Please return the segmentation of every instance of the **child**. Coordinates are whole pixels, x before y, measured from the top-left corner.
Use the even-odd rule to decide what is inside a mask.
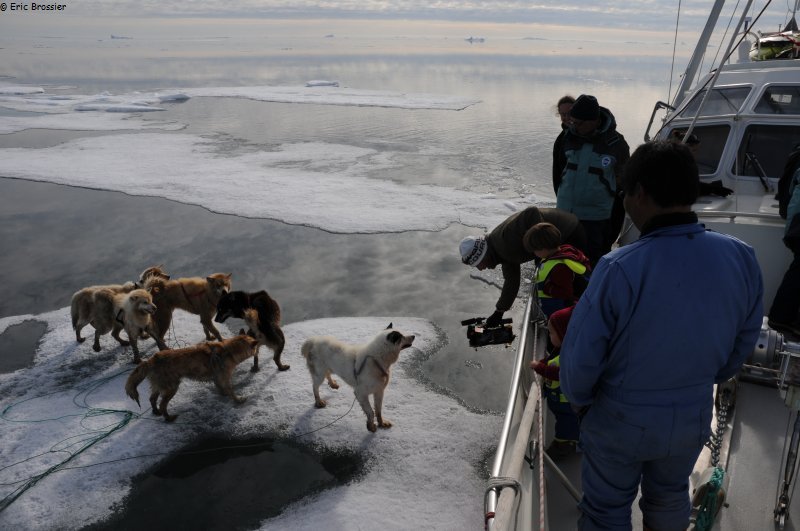
[[[585,289],[591,269],[589,260],[582,251],[570,245],[562,244],[561,234],[557,227],[549,223],[544,222],[533,226],[525,235],[524,246],[541,260],[536,280],[539,304],[544,314],[549,317],[553,312],[574,304]]]
[[[561,391],[559,375],[560,369],[560,349],[574,306],[553,312],[548,321],[549,335],[553,348],[546,360],[532,361],[530,367],[544,378],[543,393],[547,400],[548,407],[555,417],[555,439],[546,451],[554,459],[565,457],[575,452],[579,434],[579,423],[577,415]]]

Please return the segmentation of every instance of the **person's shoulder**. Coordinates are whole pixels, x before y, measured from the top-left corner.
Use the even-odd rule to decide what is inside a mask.
[[[754,254],[754,250],[752,246],[746,242],[734,236],[709,229],[705,229],[703,233],[706,237],[713,241],[736,248],[742,249]]]

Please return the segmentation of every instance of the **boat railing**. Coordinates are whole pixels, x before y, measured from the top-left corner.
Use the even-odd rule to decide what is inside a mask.
[[[768,221],[777,221],[781,223],[785,222],[778,216],[774,214],[747,212],[716,210],[699,210],[695,212],[699,218],[728,218],[732,222],[737,218],[747,218]]]
[[[543,324],[542,315],[535,296],[534,284],[524,312],[517,350],[514,361],[504,421],[484,501],[486,529],[505,530],[516,518],[516,510],[513,506],[518,493],[518,484],[513,484],[519,478],[529,440],[537,400],[531,400],[531,391],[536,384],[531,371],[527,369],[535,354],[537,344],[543,335],[539,329]],[[512,447],[508,445],[512,436],[516,438]]]

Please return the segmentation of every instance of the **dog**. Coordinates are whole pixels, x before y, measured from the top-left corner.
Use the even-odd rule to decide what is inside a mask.
[[[243,319],[249,327],[249,335],[258,339],[260,345],[265,345],[274,351],[273,360],[280,371],[288,370],[290,365],[281,363],[281,355],[285,345],[285,338],[280,326],[281,313],[278,303],[263,290],[258,292],[250,293],[239,291],[233,291],[223,295],[217,304],[217,310],[215,322],[222,323],[231,317]],[[251,372],[259,371],[258,358],[256,354]]]
[[[145,282],[144,286],[153,296],[155,304],[158,308],[154,317],[154,329],[162,343],[171,323],[174,310],[181,309],[193,314],[199,315],[206,339],[210,341],[214,340],[221,341],[223,337],[214,325],[213,320],[220,297],[231,290],[231,273],[214,273],[204,278],[198,277],[171,279],[164,279],[160,277],[151,277]]]
[[[239,335],[219,342],[207,342],[186,348],[160,351],[138,365],[127,379],[125,389],[128,396],[140,405],[137,387],[146,378],[150,381],[151,391],[149,399],[154,416],[163,416],[168,423],[173,421],[178,417],[168,413],[167,408],[169,402],[175,395],[183,378],[204,381],[212,380],[223,395],[230,396],[238,405],[247,399],[236,395],[232,386],[232,374],[237,365],[246,359],[255,355],[258,349],[258,340],[246,335]]]
[[[159,264],[161,265],[152,266],[146,269],[140,274],[139,279],[135,283],[136,288],[145,288],[145,285],[148,279],[153,278],[160,278],[164,280],[170,280],[170,275],[165,272],[163,268],[163,264]]]
[[[73,325],[78,332],[87,324],[91,324],[95,330],[93,350],[98,353],[101,349],[99,340],[102,335],[109,333],[123,346],[131,346],[134,356],[133,363],[141,361],[137,341],[144,332],[149,332],[154,339],[151,316],[155,313],[156,308],[149,293],[142,289],[135,289],[127,293],[119,293],[109,289],[102,288],[95,291],[92,298],[90,314],[78,314],[77,321],[73,320]],[[128,342],[119,337],[119,332],[124,329],[128,337]],[[167,347],[156,339],[159,349]],[[84,340],[78,335],[79,343]]]
[[[109,290],[115,293],[129,293],[135,289],[142,288],[147,281],[151,278],[170,278],[161,268],[163,266],[153,266],[144,270],[140,275],[138,281],[130,281],[123,284],[117,284],[90,286],[81,289],[74,293],[71,299],[71,313],[72,325],[76,335],[76,339],[80,344],[86,340],[81,335],[82,328],[89,324],[91,319],[94,294],[100,290]]]
[[[319,394],[319,387],[326,378],[331,389],[338,389],[339,385],[331,376],[337,374],[354,389],[355,396],[367,417],[366,426],[371,433],[377,431],[377,427],[390,428],[393,424],[382,417],[382,407],[384,392],[389,383],[391,374],[391,366],[397,361],[402,350],[411,346],[416,336],[411,335],[407,336],[394,329],[391,324],[366,345],[348,345],[331,336],[321,336],[309,338],[302,344],[301,351],[311,375],[315,406],[321,408],[327,406]],[[374,395],[374,412],[369,401],[369,394]]]

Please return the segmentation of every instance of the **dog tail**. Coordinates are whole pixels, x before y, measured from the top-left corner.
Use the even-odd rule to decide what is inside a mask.
[[[72,297],[71,304],[71,320],[73,329],[76,329],[78,321],[79,315],[79,311],[77,297],[77,293]]]
[[[129,376],[126,382],[125,388],[127,395],[141,407],[139,399],[139,394],[137,388],[140,383],[145,379],[151,365],[150,360],[146,360],[139,363],[139,364]]]
[[[302,344],[301,348],[301,352],[304,358],[308,360],[311,353],[311,350],[313,345],[313,341],[309,340],[307,340]]]

